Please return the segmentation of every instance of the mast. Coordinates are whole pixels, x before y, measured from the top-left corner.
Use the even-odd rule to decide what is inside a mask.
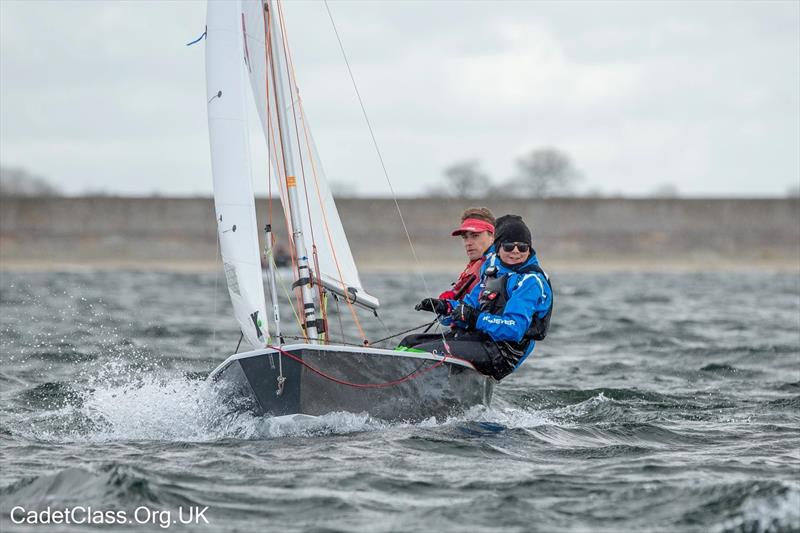
[[[291,227],[297,264],[297,277],[292,287],[300,287],[303,304],[304,326],[309,342],[317,343],[317,322],[307,249],[303,234],[302,220],[299,213],[301,206],[298,195],[296,181],[296,167],[293,155],[295,148],[291,133],[294,129],[290,125],[287,114],[292,112],[294,103],[291,92],[292,82],[289,76],[284,55],[280,52],[285,50],[279,25],[277,10],[273,12],[273,2],[265,0],[265,8],[271,12],[268,21],[270,25],[271,59],[274,66],[273,75],[277,107],[276,111],[279,123],[279,130],[286,175],[285,182],[289,206]],[[286,73],[286,84],[280,81]]]

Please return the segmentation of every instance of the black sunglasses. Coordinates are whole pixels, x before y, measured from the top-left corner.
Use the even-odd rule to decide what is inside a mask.
[[[509,243],[502,243],[502,248],[504,252],[510,253],[516,248],[522,253],[528,252],[530,248],[530,245],[526,243],[516,242]]]

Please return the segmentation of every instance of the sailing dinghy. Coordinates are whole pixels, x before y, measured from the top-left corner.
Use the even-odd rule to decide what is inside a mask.
[[[335,411],[364,412],[385,420],[414,420],[451,414],[475,405],[490,403],[494,382],[456,354],[418,353],[369,347],[365,338],[362,345],[334,344],[327,331],[326,304],[329,297],[345,303],[359,325],[356,307],[376,314],[380,302],[364,288],[312,138],[297,88],[281,2],[273,0],[209,0],[207,9],[206,68],[209,130],[218,236],[227,285],[242,338],[252,350],[230,356],[210,374],[227,401],[239,408],[269,416],[293,414],[319,415]],[[270,171],[279,191],[291,249],[294,282],[287,293],[294,293],[301,338],[292,345],[282,330],[274,261],[269,261],[271,312],[268,320],[251,175],[246,104],[247,93],[252,91],[268,150]],[[270,260],[272,237],[268,225],[265,237],[265,255]]]

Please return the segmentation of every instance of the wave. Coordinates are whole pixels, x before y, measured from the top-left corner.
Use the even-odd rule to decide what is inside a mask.
[[[145,471],[135,467],[114,463],[101,465],[95,472],[79,468],[67,468],[51,474],[24,478],[0,489],[0,494],[4,502],[17,501],[32,505],[56,502],[60,504],[101,505],[105,504],[122,505],[131,504],[186,505],[196,503],[175,489],[174,483],[160,483],[155,473]]]
[[[33,441],[55,442],[168,441],[202,442],[229,439],[265,439],[287,437],[332,435],[410,426],[429,428],[475,423],[481,432],[493,426],[503,429],[525,428],[554,422],[541,416],[537,411],[510,406],[489,408],[479,406],[459,415],[440,419],[433,418],[415,423],[391,423],[371,417],[366,413],[333,412],[322,416],[290,415],[272,418],[255,416],[248,412],[233,410],[222,401],[216,384],[205,380],[203,374],[182,372],[178,370],[159,368],[156,358],[143,357],[124,361],[116,359],[83,371],[76,381],[56,381],[44,383],[18,393],[14,399],[15,411],[7,417],[4,423],[14,435]]]
[[[618,446],[631,448],[631,453],[642,453],[642,448],[694,441],[688,437],[652,423],[656,416],[631,408],[631,404],[662,403],[670,399],[662,395],[627,389],[604,389],[559,391],[546,407],[531,405],[535,396],[526,396],[528,401],[508,400],[498,397],[492,407],[476,406],[461,414],[411,423],[386,422],[363,413],[332,412],[322,416],[290,415],[270,418],[232,409],[221,400],[216,384],[207,381],[200,375],[149,366],[141,361],[114,362],[103,364],[98,374],[85,373],[82,382],[48,382],[21,393],[14,400],[20,408],[6,423],[12,433],[29,440],[61,443],[76,442],[145,441],[204,442],[231,439],[255,440],[291,437],[313,437],[411,427],[455,431],[462,437],[479,436],[524,431],[526,435],[551,446],[597,448]],[[617,453],[609,447],[607,454]]]
[[[728,364],[720,363],[710,363],[700,368],[700,371],[709,372],[719,373],[723,374],[740,372],[740,370],[733,366]]]

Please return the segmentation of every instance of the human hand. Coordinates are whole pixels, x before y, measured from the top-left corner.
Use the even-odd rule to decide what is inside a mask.
[[[415,306],[415,310],[420,311],[426,311],[433,312],[439,315],[446,315],[450,310],[449,303],[445,300],[429,298],[425,298],[420,303]]]
[[[479,313],[479,311],[473,307],[462,302],[458,304],[455,309],[453,309],[450,315],[456,322],[466,323],[467,329],[475,329]]]

